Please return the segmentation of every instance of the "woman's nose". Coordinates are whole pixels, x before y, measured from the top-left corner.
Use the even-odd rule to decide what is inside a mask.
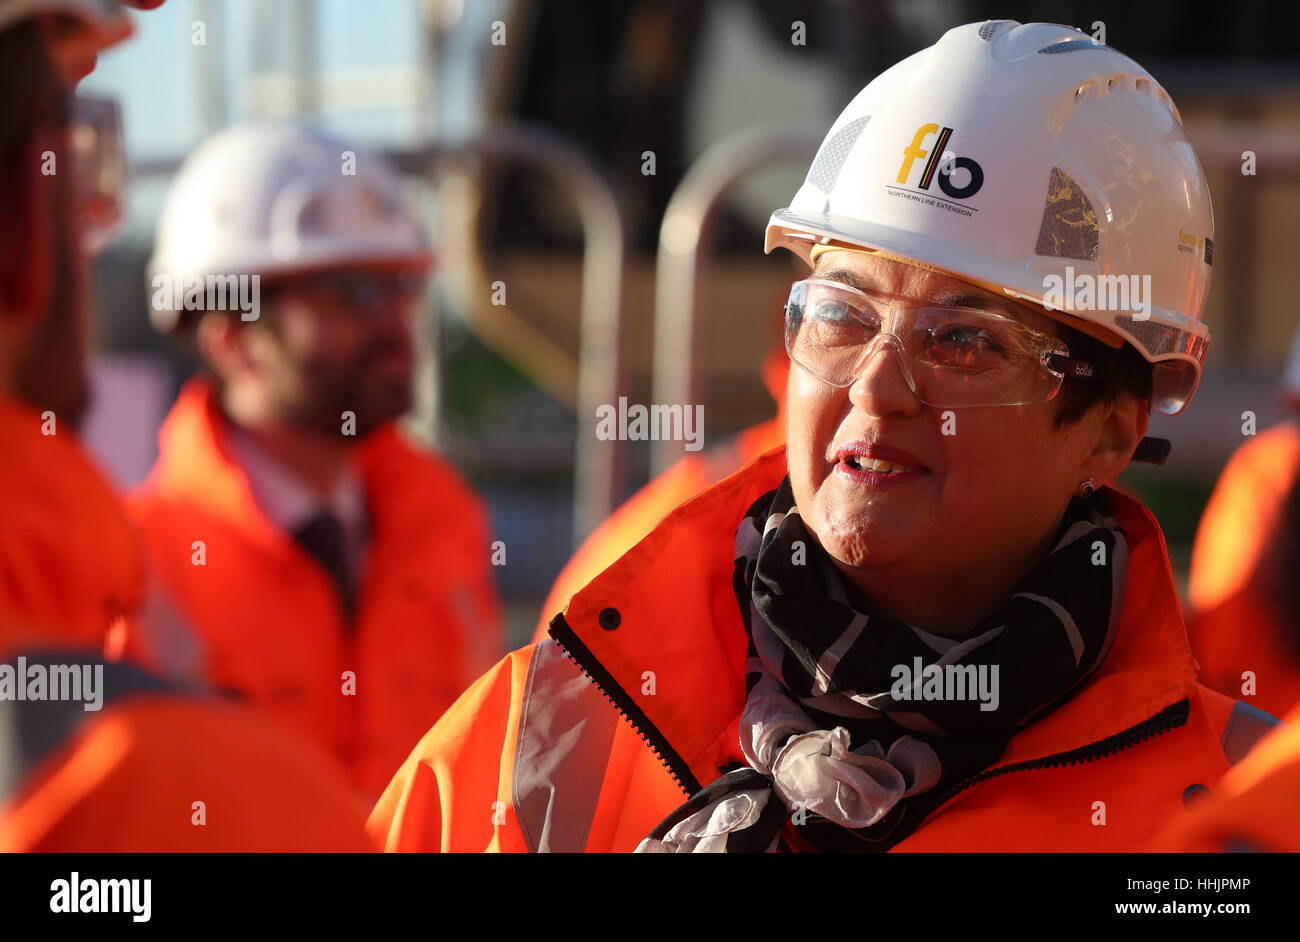
[[[868,346],[858,364],[858,373],[850,388],[850,401],[856,407],[873,416],[882,417],[892,414],[914,415],[924,406],[915,388],[915,383],[900,340],[891,333],[880,333]]]

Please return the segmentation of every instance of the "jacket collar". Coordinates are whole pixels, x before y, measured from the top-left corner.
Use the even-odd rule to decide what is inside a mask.
[[[204,511],[235,524],[246,535],[264,544],[281,545],[287,537],[258,504],[255,491],[232,436],[232,427],[220,410],[212,385],[197,377],[185,384],[159,433],[159,458],[143,489],[151,494],[187,499],[201,493]],[[403,527],[414,502],[436,502],[447,485],[436,466],[419,455],[403,440],[394,423],[388,423],[357,442],[353,456],[373,530],[387,525]]]
[[[323,511],[332,512],[341,523],[350,540],[362,543],[365,526],[364,496],[360,479],[350,462],[346,464],[333,491],[325,498],[318,496],[312,488],[265,452],[248,434],[237,428],[229,428],[227,439],[235,459],[245,475],[258,506],[269,519],[284,531],[291,533]]]
[[[734,593],[734,533],[744,513],[756,498],[776,487],[786,472],[784,446],[765,454],[674,510],[645,538],[572,599],[565,611],[552,622],[552,632],[651,742],[687,791],[716,777],[718,764],[739,754],[732,732],[744,702],[745,632]],[[1164,537],[1156,520],[1142,504],[1111,487],[1105,491],[1129,544],[1129,567],[1124,602],[1114,644],[1103,665],[1067,703],[1017,734],[997,765],[1028,761],[1090,745],[1142,723],[1194,692],[1196,674],[1175,590]]]
[[[258,506],[251,481],[240,463],[231,439],[229,424],[221,412],[212,385],[202,378],[194,378],[185,384],[159,432],[159,457],[141,491],[149,494],[184,499],[202,493],[204,512],[236,524],[259,542],[280,545],[286,537]]]

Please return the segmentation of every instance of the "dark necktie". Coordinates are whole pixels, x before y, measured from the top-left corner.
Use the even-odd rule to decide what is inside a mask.
[[[334,513],[327,511],[320,511],[294,530],[293,535],[300,546],[319,563],[332,580],[338,593],[345,615],[345,621],[350,628],[354,616],[355,600],[349,571],[346,536],[342,523]]]

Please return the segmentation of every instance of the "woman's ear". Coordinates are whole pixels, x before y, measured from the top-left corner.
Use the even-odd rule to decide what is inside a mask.
[[[1103,406],[1096,444],[1084,461],[1083,477],[1090,477],[1100,486],[1113,480],[1128,466],[1134,452],[1146,434],[1149,424],[1150,400],[1137,397],[1130,393],[1119,393],[1114,403]]]

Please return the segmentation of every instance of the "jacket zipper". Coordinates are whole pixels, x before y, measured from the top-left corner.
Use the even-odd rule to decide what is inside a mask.
[[[703,788],[680,755],[676,752],[637,704],[617,683],[576,634],[560,612],[550,622],[548,633],[557,643],[564,654],[577,666],[633,728],[669,773],[688,798]]]
[[[987,769],[953,784],[919,808],[917,824],[908,832],[908,836],[920,829],[931,815],[958,795],[978,785],[1010,773],[1062,767],[1094,761],[1133,747],[1149,739],[1185,725],[1190,715],[1190,699],[1184,699],[1169,706],[1153,717],[1115,735],[1086,746],[1034,760],[1030,760]]]
[[[824,825],[832,840],[840,845],[837,849],[847,852],[881,852],[889,850],[920,830],[933,814],[958,795],[990,780],[1007,774],[1086,763],[1117,753],[1186,724],[1190,714],[1190,699],[1184,699],[1166,708],[1151,718],[1117,734],[1086,746],[1042,758],[986,769],[959,781],[903,811],[890,823],[881,822],[874,827],[882,828],[880,833],[869,837],[837,828],[829,822],[819,820],[817,824]]]
[[[1185,725],[1190,715],[1190,699],[1183,699],[1150,718],[1117,734],[1086,746],[1041,758],[987,769],[953,784],[923,804],[916,806],[907,817],[918,822],[904,834],[909,836],[920,828],[932,814],[958,795],[990,780],[1012,773],[1060,767],[1094,761],[1133,747],[1147,740]],[[647,744],[688,798],[702,788],[689,768],[631,697],[619,686],[567,623],[561,612],[550,622],[549,633],[569,659],[574,662]],[[900,818],[891,832],[905,819]]]

